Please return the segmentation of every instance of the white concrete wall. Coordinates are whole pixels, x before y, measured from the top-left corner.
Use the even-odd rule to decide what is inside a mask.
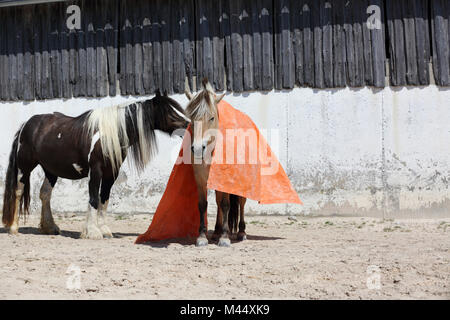
[[[291,91],[260,93],[228,94],[225,99],[234,106],[248,114],[261,129],[279,129],[278,148],[271,137],[267,137],[271,145],[276,149],[278,157],[305,205],[261,205],[249,200],[247,207],[249,213],[271,214],[358,215],[373,215],[389,217],[407,216],[450,216],[450,88],[427,87],[374,89],[370,88],[317,90],[308,88],[297,88]],[[159,135],[160,152],[144,173],[138,176],[125,164],[111,194],[110,209],[117,213],[154,212],[163,191],[182,140]],[[27,103],[0,103],[0,175],[4,178],[13,136],[20,124],[34,114],[57,111],[76,116],[86,110],[139,99],[135,97],[114,97],[116,98],[56,100]],[[81,212],[87,210],[87,180],[73,181],[59,179],[55,188],[52,203],[55,212]],[[32,210],[39,211],[38,193],[43,175],[42,169],[36,168],[32,175]],[[183,95],[174,95],[175,99],[185,106],[187,101]],[[211,210],[216,210],[212,193],[209,199]],[[4,186],[1,180],[0,191],[2,195]]]

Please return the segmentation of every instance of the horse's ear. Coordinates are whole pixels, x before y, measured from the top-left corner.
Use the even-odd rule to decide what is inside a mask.
[[[191,92],[187,89],[185,90],[185,94],[189,101],[192,100],[193,96]]]
[[[161,92],[160,89],[157,89],[155,92],[156,96],[161,96]]]
[[[164,94],[163,92],[164,96],[166,96],[167,98],[168,94],[167,90],[164,90]]]
[[[225,95],[225,93],[224,93],[218,96],[217,95],[215,101],[217,105],[224,97]]]

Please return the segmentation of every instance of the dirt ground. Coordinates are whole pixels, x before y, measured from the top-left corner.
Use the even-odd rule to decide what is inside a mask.
[[[147,215],[123,216],[117,214],[108,217],[115,238],[98,241],[79,239],[83,215],[57,215],[56,220],[62,231],[62,236],[41,236],[37,230],[38,216],[30,216],[25,226],[22,221],[19,236],[9,236],[4,229],[0,229],[0,299],[450,299],[450,219],[428,220],[383,220],[372,218],[327,217],[314,218],[277,216],[253,216],[247,218],[248,241],[233,243],[231,248],[222,248],[211,242],[206,248],[196,248],[193,241],[164,242],[147,245],[133,245],[136,236],[147,229],[151,216]],[[211,226],[216,217],[209,217]]]

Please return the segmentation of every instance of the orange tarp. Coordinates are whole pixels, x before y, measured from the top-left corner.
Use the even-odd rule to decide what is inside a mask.
[[[219,128],[222,138],[216,138],[216,145],[213,157],[208,180],[208,189],[217,190],[255,200],[262,204],[279,203],[293,203],[302,204],[281,165],[254,123],[249,117],[222,100],[218,106],[219,116]],[[137,238],[136,243],[174,238],[198,237],[199,223],[199,215],[197,193],[192,164],[179,161],[174,166],[165,191],[148,230]],[[191,139],[190,134],[186,134],[179,154],[180,160],[183,156],[183,150],[190,150]]]

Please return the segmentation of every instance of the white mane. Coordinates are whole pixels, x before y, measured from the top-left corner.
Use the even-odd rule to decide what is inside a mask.
[[[117,173],[120,167],[123,162],[122,151],[129,146],[129,138],[127,134],[126,119],[126,115],[130,112],[129,103],[93,110],[88,116],[86,125],[87,129],[88,137],[91,138],[98,132],[104,158],[109,160],[112,166],[113,172]],[[147,163],[150,159],[151,155],[151,147],[146,139],[144,132],[143,109],[141,102],[135,102],[137,123],[133,123],[139,134],[140,154],[143,163]]]

